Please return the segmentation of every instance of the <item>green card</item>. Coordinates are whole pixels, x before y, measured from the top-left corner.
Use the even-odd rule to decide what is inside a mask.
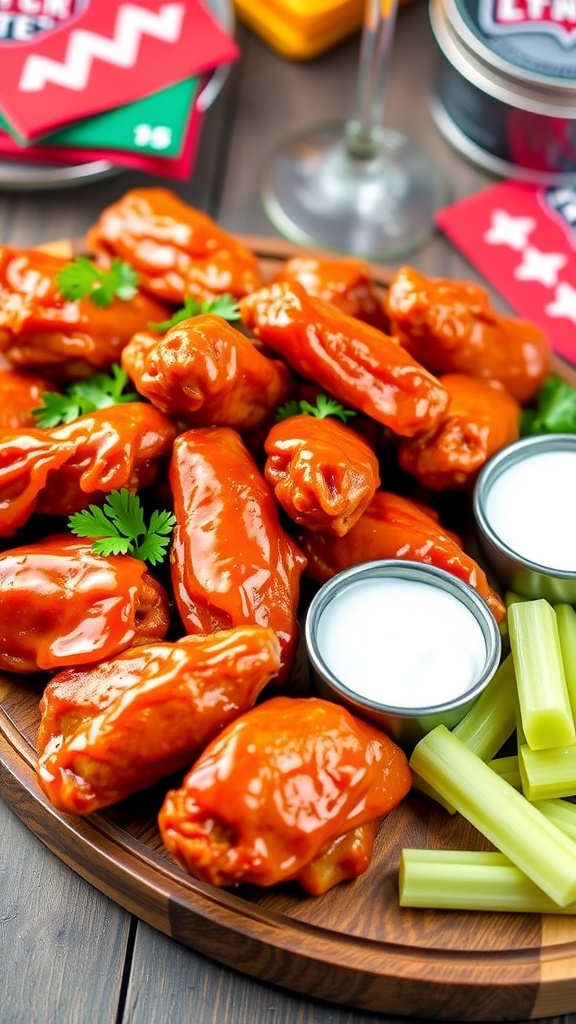
[[[202,83],[201,77],[192,77],[130,104],[72,123],[65,128],[37,139],[31,144],[95,150],[101,149],[128,152],[138,152],[159,157],[176,158],[182,150],[193,107]],[[21,146],[26,145],[0,112],[0,128],[7,132]]]

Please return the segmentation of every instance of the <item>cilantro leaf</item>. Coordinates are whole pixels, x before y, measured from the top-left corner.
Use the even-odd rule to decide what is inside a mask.
[[[53,392],[46,392],[41,395],[42,406],[32,409],[32,414],[36,419],[38,427],[50,429],[64,423],[68,423],[83,414],[82,402],[72,395]]]
[[[278,421],[284,420],[301,413],[300,402],[296,400],[291,400],[280,406],[277,410],[275,418]]]
[[[524,408],[521,413],[520,432],[522,437],[550,433],[576,433],[576,388],[558,376],[551,375],[540,388],[536,396],[534,408]]]
[[[149,322],[148,326],[151,330],[163,333],[184,320],[201,314],[210,313],[220,316],[228,321],[234,321],[240,319],[240,313],[238,303],[234,296],[226,293],[209,300],[199,301],[191,296],[186,296],[182,307],[174,313],[170,319],[160,322]]]
[[[102,508],[94,505],[69,517],[68,526],[72,533],[81,538],[97,538],[92,546],[95,552],[105,556],[115,554],[129,554],[153,565],[164,560],[166,555],[172,530],[176,522],[175,516],[167,511],[153,511],[147,526],[139,496],[125,488],[109,492]]]
[[[134,298],[137,292],[139,281],[139,275],[130,264],[115,257],[112,261],[109,273],[111,276],[113,288],[113,295],[123,301],[129,301]]]
[[[298,401],[290,401],[286,403],[277,410],[276,416],[276,420],[282,420],[303,413],[319,418],[326,418],[330,416],[335,416],[345,423],[347,419],[357,415],[356,411],[347,409],[339,402],[323,394],[319,394],[314,405],[304,400]]]
[[[110,266],[107,270],[97,267],[91,260],[84,256],[80,256],[62,268],[56,279],[59,290],[64,298],[75,301],[88,296],[95,305],[104,308],[109,306],[116,297],[126,301],[131,300],[136,293],[139,280],[139,275],[129,264],[116,257],[111,262]]]
[[[235,321],[241,318],[238,302],[235,297],[227,293],[225,293],[207,303],[203,303],[208,307],[201,310],[206,313],[213,313],[229,321]]]
[[[119,536],[116,527],[107,518],[105,513],[101,507],[91,503],[87,509],[73,514],[69,517],[68,523],[70,530],[78,536],[86,538],[94,537]]]
[[[165,557],[172,530],[176,520],[174,516],[167,511],[154,510],[151,515],[148,530],[137,549],[137,556],[153,565],[162,561]]]
[[[39,427],[48,429],[73,420],[81,416],[99,409],[140,400],[140,396],[134,391],[124,391],[130,380],[127,374],[117,363],[110,368],[110,374],[96,373],[84,380],[74,382],[67,387],[64,393],[46,392],[41,395],[42,405],[32,410]]]

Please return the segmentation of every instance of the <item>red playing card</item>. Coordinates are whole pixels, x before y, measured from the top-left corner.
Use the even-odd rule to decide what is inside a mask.
[[[239,55],[238,47],[199,0],[168,2],[160,0],[36,0],[3,0],[0,10],[0,59],[2,70],[1,110],[15,130],[26,140],[35,139],[66,124],[99,112],[127,104],[177,82],[236,59]]]
[[[576,187],[539,187],[513,182],[503,182],[444,208],[437,215],[437,223],[454,244],[505,298],[518,315],[539,325],[546,331],[555,352],[576,365]]]

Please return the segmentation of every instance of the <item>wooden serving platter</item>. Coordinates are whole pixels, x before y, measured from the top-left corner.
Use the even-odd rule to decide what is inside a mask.
[[[452,1021],[523,1020],[576,1012],[576,919],[568,917],[400,909],[397,897],[399,853],[402,847],[480,848],[484,841],[468,823],[414,792],[382,823],[371,868],[360,879],[336,887],[321,897],[310,897],[288,884],[266,891],[247,886],[226,892],[193,880],[167,857],[156,827],[156,814],[170,782],[85,819],[59,814],[39,790],[35,774],[35,747],[42,679],[0,675],[0,796],[43,843],[76,872],[131,913],[181,943],[243,973],[295,992],[364,1010]],[[265,275],[297,250],[285,242],[258,238],[242,239],[259,255]],[[553,370],[576,384],[576,373],[557,359]],[[375,265],[374,278],[385,288],[390,274]],[[71,252],[70,243],[60,243],[60,252]]]

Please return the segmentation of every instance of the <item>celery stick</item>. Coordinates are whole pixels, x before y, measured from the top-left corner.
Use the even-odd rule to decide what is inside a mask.
[[[413,772],[412,779],[412,789],[415,790],[432,799],[443,807],[448,813],[453,814],[455,813],[455,809],[448,801],[444,800],[440,794],[431,786],[422,779],[417,773]]]
[[[568,797],[576,794],[576,745],[533,751],[526,742],[518,706],[517,704],[517,726],[518,764],[524,796],[533,803],[538,800]]]
[[[576,609],[570,604],[557,604],[555,610],[561,651],[569,699],[573,716],[576,720]]]
[[[533,750],[565,746],[576,742],[576,731],[568,694],[555,612],[553,607],[543,598],[529,601],[512,603],[508,611],[508,624],[511,650],[515,668],[521,717],[524,731],[528,745]]]
[[[498,668],[493,678],[464,718],[454,727],[453,732],[470,749],[484,760],[489,760],[500,750],[503,744],[513,732],[516,724],[515,706],[516,696],[516,682],[512,658],[509,654]],[[415,772],[413,778],[413,787],[442,805],[450,813],[454,813],[455,808]]]
[[[576,914],[576,900],[561,908],[501,853],[495,852],[404,849],[401,853],[399,880],[399,901],[401,906],[446,909],[510,912]]]
[[[521,602],[525,602],[534,599],[527,596],[519,594],[516,592],[508,590],[504,596],[504,600],[507,611],[511,605],[515,603]]]
[[[576,804],[564,799],[544,799],[534,802],[534,806],[542,813],[552,821],[567,835],[574,840],[576,840]]]
[[[519,760],[517,755],[511,755],[491,759],[488,762],[489,767],[494,771],[502,778],[503,778],[518,791],[522,791],[522,784],[519,766]]]
[[[519,743],[519,765],[522,782],[522,789],[525,796],[531,802],[544,799],[567,797],[576,795],[576,744],[544,750],[533,750],[525,743]]]
[[[512,656],[508,655],[502,662],[488,685],[467,714],[453,729],[454,734],[471,750],[483,760],[488,761],[499,751],[504,743],[513,733],[516,725],[515,706],[516,680]]]
[[[410,762],[412,767],[486,837],[554,901],[564,906],[576,899],[576,846],[559,828],[533,807],[527,799],[493,771],[444,726],[439,725],[420,740],[413,750]]]

